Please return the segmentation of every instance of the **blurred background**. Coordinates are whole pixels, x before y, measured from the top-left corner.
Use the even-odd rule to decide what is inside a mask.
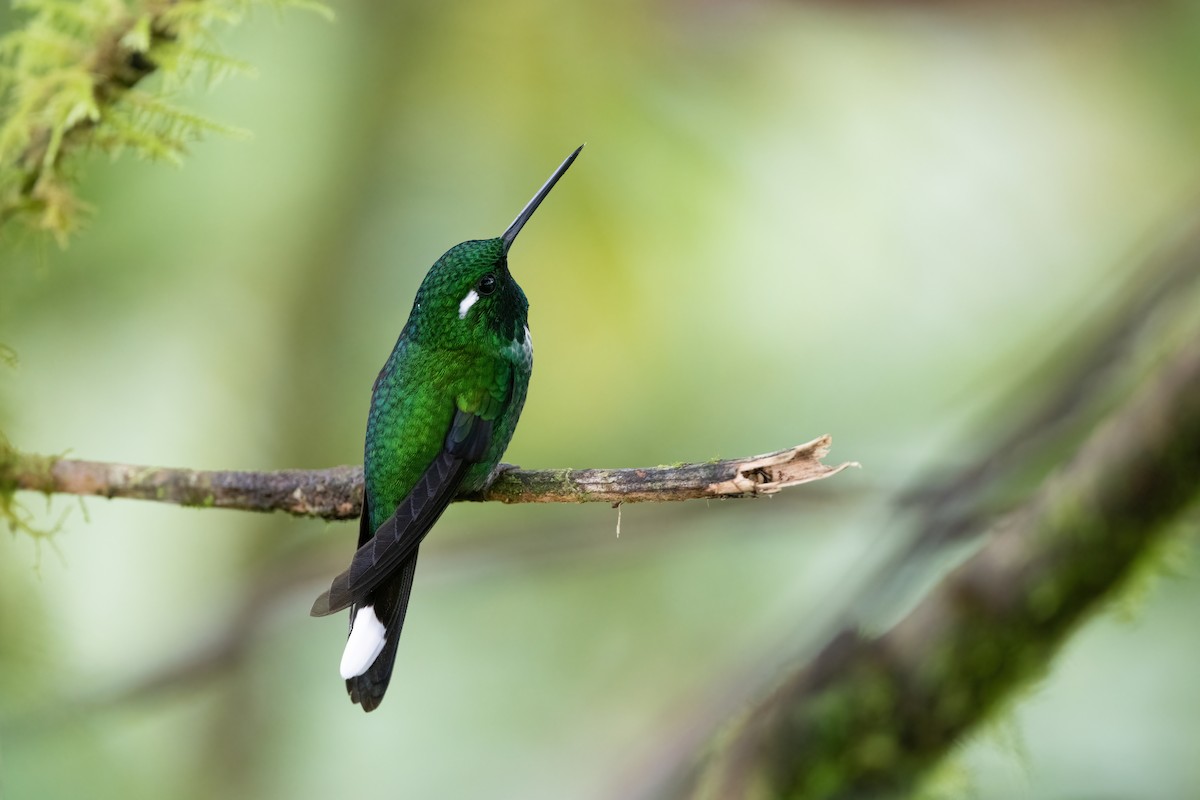
[[[395,340],[426,268],[454,242],[498,235],[558,162],[582,141],[588,146],[513,249],[512,270],[529,296],[537,359],[528,402],[506,460],[528,467],[637,466],[750,455],[833,434],[832,462],[859,460],[864,468],[768,500],[625,507],[591,506],[454,505],[425,544],[390,694],[369,716],[347,700],[337,669],[346,625],[308,617],[309,604],[349,559],[358,525],[143,503],[20,496],[51,537],[0,536],[0,796],[7,798],[307,798],[389,794],[427,798],[606,798],[631,796],[663,767],[675,741],[707,711],[738,702],[738,677],[766,670],[823,633],[907,528],[896,494],[972,458],[1062,372],[1056,359],[1124,299],[1144,263],[1189,220],[1200,194],[1200,4],[1035,4],[513,2],[335,4],[336,22],[300,12],[260,13],[217,38],[259,72],[174,101],[254,133],[251,141],[209,138],[177,169],[130,160],[88,160],[81,192],[95,212],[67,250],[10,230],[0,242],[0,340],[19,354],[17,369],[0,368],[0,428],[19,449],[110,461],[204,468],[273,469],[359,463],[369,387]],[[1177,541],[1176,575],[1149,582],[1128,614],[1102,614],[1073,638],[1044,679],[954,757],[963,797],[1187,797],[1200,782],[1200,694],[1193,539]],[[1046,453],[1027,484],[1073,451],[1077,437]],[[18,23],[5,7],[0,32]]]

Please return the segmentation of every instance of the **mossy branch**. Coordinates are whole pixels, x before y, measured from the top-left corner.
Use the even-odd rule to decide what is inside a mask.
[[[25,454],[10,448],[0,451],[0,495],[19,490],[141,499],[198,507],[215,507],[255,511],[283,511],[295,515],[347,520],[358,516],[362,500],[362,467],[342,466],[319,470],[291,470],[271,472],[213,471],[137,466]],[[591,469],[525,470],[507,467],[484,492],[458,499],[512,503],[587,502],[629,503],[772,494],[788,487],[827,478],[857,463],[827,466],[821,462],[831,446],[831,437],[824,436],[805,444],[756,457],[641,469]]]
[[[216,23],[234,24],[255,5],[296,6],[322,11],[320,4],[304,0],[27,0],[19,4],[31,14],[22,27],[0,39],[0,226],[17,217],[64,240],[77,223],[82,203],[75,197],[67,167],[71,157],[90,148],[115,155],[127,149],[147,158],[178,161],[189,142],[208,132],[240,133],[171,105],[139,88],[144,79],[156,72],[164,77],[157,92],[161,95],[187,83],[195,73],[207,74],[210,84],[231,72],[248,71],[246,65],[215,50],[209,29]]]
[[[918,780],[1015,688],[1040,674],[1076,625],[1128,576],[1140,558],[1170,531],[1175,520],[1200,494],[1200,347],[1190,344],[1160,371],[1155,381],[1093,433],[1074,457],[1021,508],[1001,523],[983,549],[946,577],[908,616],[885,634],[871,638],[847,628],[810,663],[797,669],[713,744],[705,757],[666,793],[674,798],[867,798],[907,796]]]

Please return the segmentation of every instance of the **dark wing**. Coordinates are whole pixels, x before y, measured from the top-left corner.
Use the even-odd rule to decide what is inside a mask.
[[[397,572],[404,563],[415,556],[418,546],[453,498],[468,469],[484,457],[492,438],[492,422],[473,413],[457,409],[441,451],[393,513],[356,552],[349,569],[334,579],[330,589],[316,600],[310,613],[314,616],[322,616],[337,612],[365,599],[369,593]]]

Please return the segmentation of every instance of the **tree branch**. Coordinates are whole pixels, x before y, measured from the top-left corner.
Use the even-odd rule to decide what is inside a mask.
[[[1047,455],[1074,433],[1079,437],[1102,417],[1115,385],[1125,378],[1129,363],[1140,349],[1139,340],[1161,340],[1164,317],[1189,318],[1195,313],[1195,293],[1200,281],[1200,215],[1193,212],[1179,230],[1171,233],[1157,250],[1114,291],[1111,306],[1090,316],[1001,401],[1001,408],[1028,408],[1007,420],[974,459],[947,474],[928,476],[899,496],[899,506],[916,509],[922,518],[919,547],[927,549],[975,531],[1005,503],[1005,489],[1028,480],[1029,464],[1052,463]],[[1039,387],[1040,395],[1031,397],[1030,386]]]
[[[140,499],[197,507],[214,507],[256,511],[284,511],[293,515],[340,519],[357,518],[362,503],[362,467],[342,466],[319,470],[289,470],[272,472],[214,471],[152,467],[79,460],[21,453],[0,443],[0,492],[19,490]],[[485,491],[457,499],[511,503],[588,502],[630,503],[771,494],[785,488],[826,478],[858,464],[851,462],[829,467],[821,462],[832,445],[828,435],[798,446],[755,457],[640,469],[523,470],[507,466]]]
[[[706,756],[674,784],[666,795],[683,798],[868,798],[905,796],[919,778],[1020,684],[1038,675],[1077,623],[1123,580],[1200,491],[1200,347],[1189,343],[1160,371],[1154,382],[1092,434],[1072,460],[996,530],[987,545],[948,576],[905,618],[882,636],[866,637],[848,627],[809,664],[796,669],[723,736],[717,737]]]

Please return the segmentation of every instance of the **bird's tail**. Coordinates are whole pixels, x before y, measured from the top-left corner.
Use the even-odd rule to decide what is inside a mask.
[[[415,552],[402,565],[394,576],[371,592],[364,600],[352,609],[351,629],[342,661],[341,669],[351,700],[368,712],[379,706],[390,681],[397,652],[397,647],[412,589],[417,557]]]

